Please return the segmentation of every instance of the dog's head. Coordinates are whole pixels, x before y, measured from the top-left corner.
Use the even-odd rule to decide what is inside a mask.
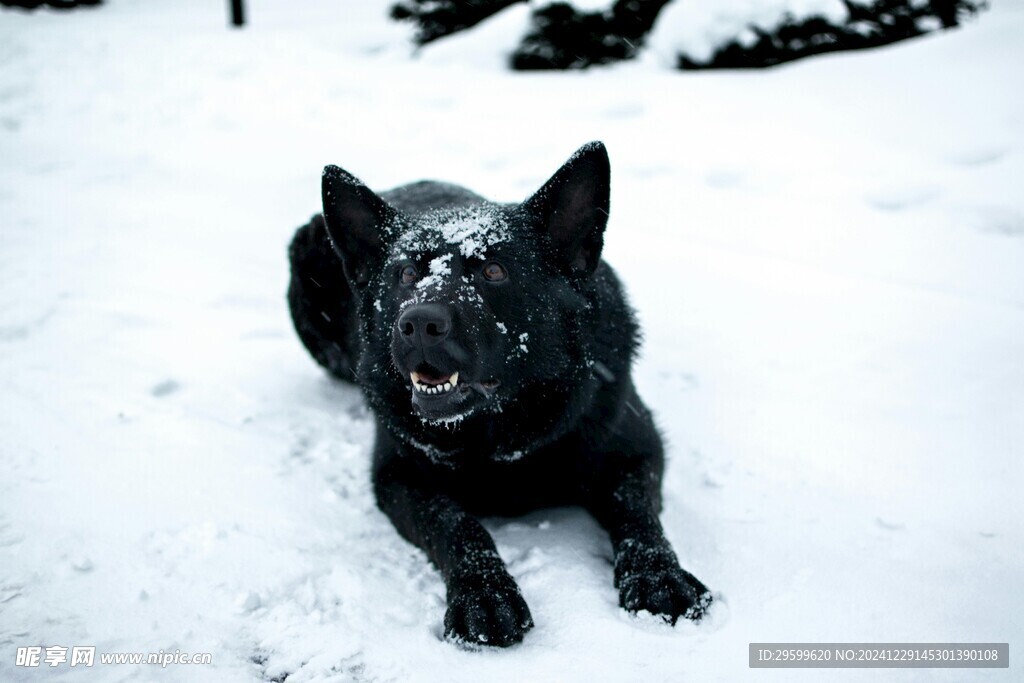
[[[579,330],[589,304],[583,293],[599,265],[609,201],[609,161],[602,143],[591,143],[578,150],[537,192],[520,204],[498,205],[478,198],[466,191],[428,182],[378,196],[345,170],[329,165],[323,174],[323,205],[327,229],[360,306],[362,353],[358,371],[359,381],[369,393],[391,404],[402,394],[410,398],[413,411],[428,424],[454,424],[471,415],[500,411],[530,386],[580,380],[586,366]]]

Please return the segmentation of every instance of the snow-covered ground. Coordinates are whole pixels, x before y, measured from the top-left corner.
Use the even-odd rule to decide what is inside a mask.
[[[827,56],[764,73],[680,73],[662,69],[656,53],[607,70],[524,75],[495,70],[506,28],[526,18],[520,6],[411,60],[381,0],[335,1],[250,0],[251,28],[228,32],[222,3],[203,0],[111,0],[97,11],[0,15],[0,680],[199,681],[485,681],[876,680],[879,672],[749,670],[746,644],[761,641],[1009,641],[1013,653],[1024,635],[1024,192],[1023,1],[1002,0],[968,27],[877,51]],[[636,378],[670,442],[664,524],[685,565],[723,596],[706,623],[676,627],[628,616],[617,607],[607,539],[582,513],[568,508],[488,523],[537,620],[523,645],[504,651],[466,652],[440,640],[444,587],[421,553],[402,541],[374,505],[368,485],[369,420],[357,390],[330,381],[308,357],[291,328],[284,299],[290,232],[317,210],[321,167],[337,162],[379,190],[426,176],[460,182],[498,200],[520,200],[541,184],[578,145],[594,138],[607,142],[613,163],[612,212],[606,255],[626,282],[647,334]],[[95,645],[100,652],[210,652],[211,666],[14,667],[15,649],[27,645]],[[1013,680],[1012,670],[888,670],[885,680]]]

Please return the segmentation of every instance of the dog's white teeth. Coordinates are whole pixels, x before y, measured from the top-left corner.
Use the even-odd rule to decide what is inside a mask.
[[[414,389],[418,392],[431,395],[446,393],[452,391],[456,386],[458,379],[458,373],[453,373],[443,384],[437,385],[433,385],[422,382],[420,374],[416,372],[411,372],[410,376]]]

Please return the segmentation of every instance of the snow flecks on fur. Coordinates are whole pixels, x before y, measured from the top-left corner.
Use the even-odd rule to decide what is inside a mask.
[[[571,155],[566,163],[571,164],[577,161],[581,157],[592,152],[597,151],[603,148],[604,144],[600,141],[591,141],[581,146]]]
[[[488,207],[472,209],[444,220],[437,227],[446,243],[456,246],[463,257],[483,258],[488,248],[507,239],[507,226],[502,215],[495,210]]]
[[[437,464],[451,464],[450,454],[432,445],[423,443],[407,437],[407,442],[425,455],[433,462]]]
[[[416,282],[416,290],[425,290],[439,286],[450,276],[452,272],[450,262],[454,254],[448,253],[436,257],[429,262],[428,267],[428,274]]]
[[[459,426],[464,420],[475,412],[475,409],[470,409],[465,412],[439,418],[435,418],[421,417],[421,423],[432,426],[439,426],[453,429]]]
[[[323,170],[321,177],[339,181],[352,186],[364,186],[364,183],[350,173],[339,167],[332,165],[328,165]]]
[[[482,308],[484,304],[484,300],[480,292],[473,283],[471,279],[469,282],[463,282],[458,286],[454,295],[455,300],[459,302],[471,305],[478,309]]]
[[[429,213],[397,238],[396,249],[420,253],[443,251],[452,248],[463,257],[483,259],[490,248],[509,239],[508,226],[498,206],[480,205],[473,207]]]
[[[495,453],[493,457],[496,460],[504,462],[514,462],[521,459],[526,455],[526,451],[522,450],[515,450],[509,453]]]

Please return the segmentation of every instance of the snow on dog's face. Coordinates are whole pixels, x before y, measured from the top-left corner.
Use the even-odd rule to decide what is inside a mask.
[[[324,214],[328,231],[360,302],[361,354],[357,376],[372,402],[393,407],[402,394],[415,415],[428,424],[455,427],[473,415],[499,412],[527,388],[546,381],[579,381],[582,353],[577,331],[585,303],[579,288],[593,273],[599,261],[608,204],[608,161],[603,145],[591,144],[578,151],[539,191],[520,205],[499,205],[483,201],[446,207],[430,194],[431,183],[418,185],[423,207],[405,205],[401,212],[340,168],[328,166],[323,176]]]

